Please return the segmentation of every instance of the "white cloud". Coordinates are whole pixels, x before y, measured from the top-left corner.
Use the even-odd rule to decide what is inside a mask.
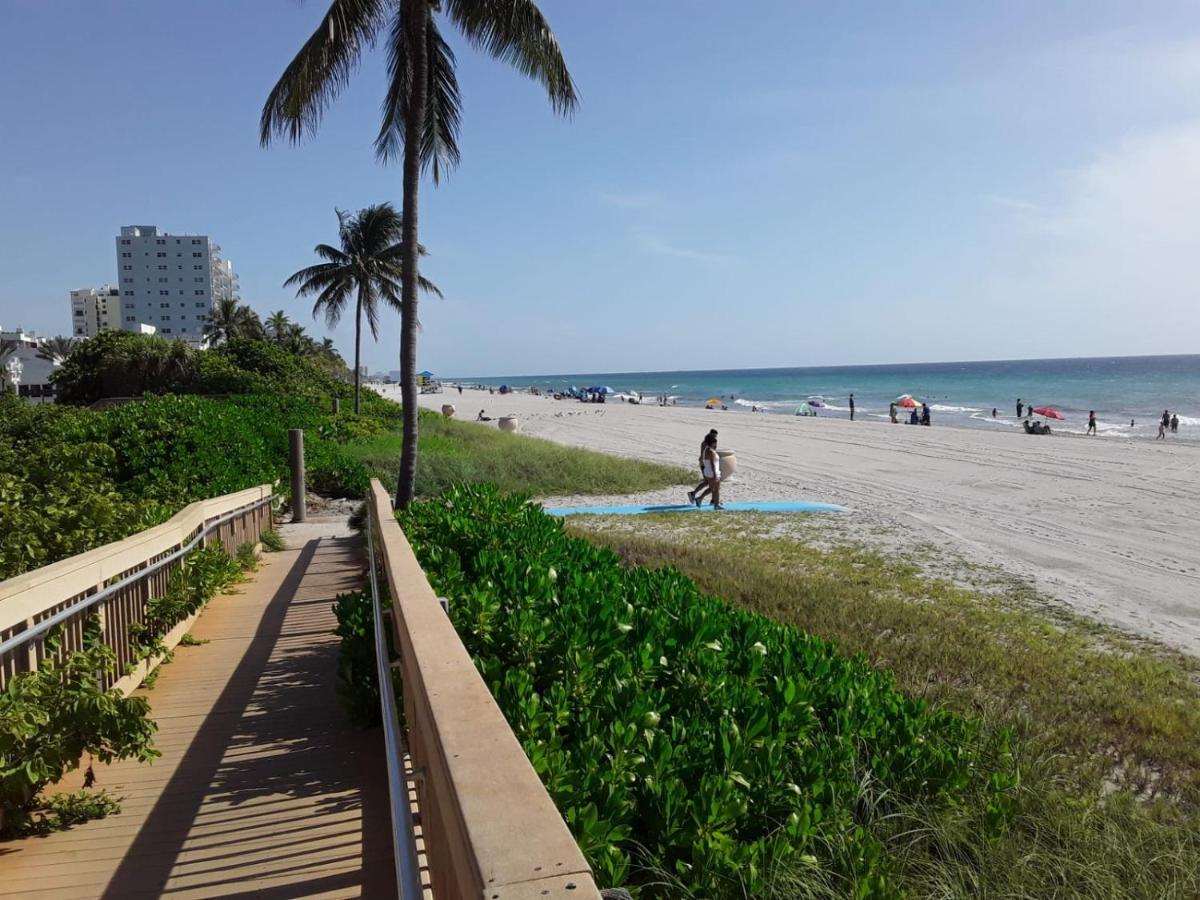
[[[619,192],[597,191],[596,196],[600,203],[607,206],[624,209],[646,209],[659,206],[663,199],[657,194],[646,192]]]
[[[728,254],[718,253],[694,249],[677,245],[666,240],[655,234],[640,230],[634,230],[633,235],[635,243],[641,250],[652,254],[677,258],[701,263],[712,266],[724,266],[734,261],[734,257]]]

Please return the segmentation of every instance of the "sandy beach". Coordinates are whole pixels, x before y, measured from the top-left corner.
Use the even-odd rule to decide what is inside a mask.
[[[436,409],[448,401],[457,407],[457,418],[471,420],[482,407],[489,416],[518,415],[523,433],[621,455],[692,466],[701,436],[711,427],[719,428],[721,447],[736,450],[739,471],[723,491],[727,500],[802,499],[838,503],[851,509],[847,516],[882,530],[899,528],[919,542],[927,541],[969,561],[1021,576],[1080,613],[1193,653],[1200,653],[1200,448],[1185,442],[1152,442],[1105,438],[1041,437],[969,429],[920,427],[615,403],[595,405],[526,394],[490,395],[484,390],[421,396],[422,405]],[[682,499],[682,491],[671,490],[643,496],[646,503]],[[385,394],[399,398],[396,386],[377,386]]]

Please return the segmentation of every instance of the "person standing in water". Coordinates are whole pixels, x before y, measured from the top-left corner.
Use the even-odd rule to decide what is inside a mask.
[[[850,420],[854,422],[855,414],[855,406],[854,395],[851,393],[849,396],[849,406]]]
[[[1164,421],[1160,420],[1158,426],[1158,430],[1156,440],[1161,439],[1165,440],[1166,434],[1166,425]]]
[[[1016,414],[1018,419],[1022,418],[1022,415],[1024,407],[1022,400],[1019,397],[1016,402]]]
[[[897,413],[897,408],[895,402],[892,402],[889,407],[889,416],[891,424],[898,424]]]
[[[1161,419],[1161,423],[1164,430],[1169,427],[1170,419],[1170,414],[1168,410],[1164,410]]]
[[[1179,421],[1177,414],[1173,414],[1170,420],[1170,430],[1173,434],[1178,432]]]
[[[993,407],[992,413],[992,417],[993,419],[997,418],[997,409]]]
[[[1097,433],[1097,425],[1095,412],[1093,409],[1089,414],[1087,433],[1093,435]]]

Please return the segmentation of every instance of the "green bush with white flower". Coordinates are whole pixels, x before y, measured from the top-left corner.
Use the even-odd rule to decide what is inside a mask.
[[[437,593],[450,598],[452,621],[602,884],[640,886],[642,896],[764,896],[783,872],[810,869],[825,883],[840,884],[847,896],[892,896],[889,861],[873,828],[892,804],[915,801],[949,805],[982,796],[1002,829],[1007,792],[1016,781],[1002,735],[983,738],[976,723],[901,694],[888,674],[839,653],[835,645],[708,597],[678,571],[625,568],[615,554],[565,534],[560,522],[518,497],[500,495],[490,487],[463,487],[397,515]]]

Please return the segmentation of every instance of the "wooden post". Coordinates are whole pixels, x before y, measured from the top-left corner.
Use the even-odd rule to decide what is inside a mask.
[[[304,522],[306,517],[305,488],[304,443],[302,429],[289,429],[290,458],[293,522]]]

